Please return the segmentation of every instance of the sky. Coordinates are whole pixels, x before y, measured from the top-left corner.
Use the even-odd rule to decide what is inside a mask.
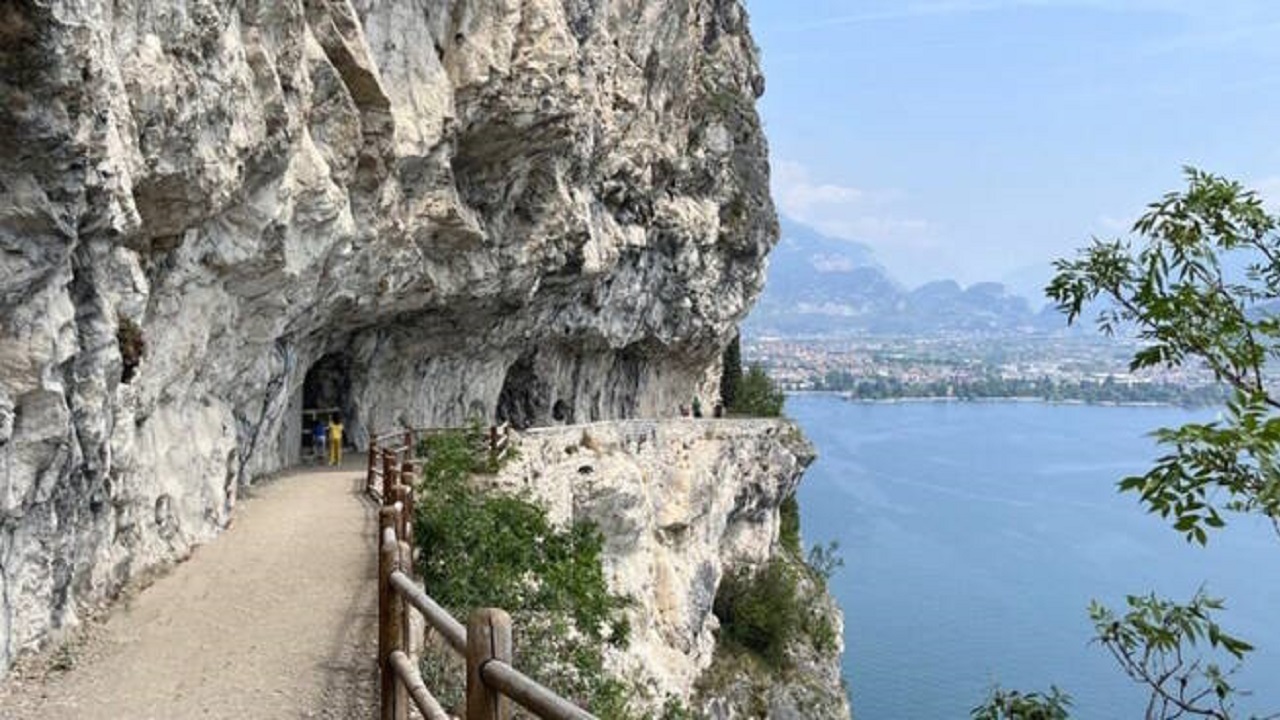
[[[1093,237],[1123,237],[1146,204],[1183,185],[1182,166],[1191,165],[1239,180],[1280,202],[1280,0],[745,0],[764,65],[767,90],[759,105],[770,145],[774,196],[781,212],[831,235],[866,243],[894,276],[910,285],[949,276],[965,283],[987,280],[1026,280],[1054,258],[1071,255]]]

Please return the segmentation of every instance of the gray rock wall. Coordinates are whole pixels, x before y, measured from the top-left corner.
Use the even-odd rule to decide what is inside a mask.
[[[224,527],[234,509],[237,487],[296,460],[306,372],[326,354],[343,358],[349,395],[341,403],[357,441],[373,426],[449,424],[497,412],[531,423],[663,414],[688,396],[760,289],[765,255],[776,238],[764,141],[753,104],[764,84],[739,0],[220,0],[20,0],[0,4],[0,670],[148,566],[182,555]],[[136,326],[146,349],[119,339]]]
[[[493,487],[541,502],[556,522],[591,521],[599,527],[605,538],[602,560],[611,591],[631,598],[629,646],[624,650],[609,649],[612,669],[638,686],[642,696],[653,699],[656,717],[665,697],[680,697],[703,718],[760,718],[758,707],[767,706],[769,717],[811,720],[849,718],[849,709],[840,678],[842,613],[823,587],[807,590],[834,627],[836,647],[819,654],[798,641],[792,670],[756,678],[737,667],[716,667],[719,623],[711,608],[724,575],[739,568],[758,568],[782,552],[779,544],[780,504],[795,492],[814,450],[791,422],[783,420],[674,420],[605,422],[581,426],[540,429],[518,436],[519,457],[488,481]]]

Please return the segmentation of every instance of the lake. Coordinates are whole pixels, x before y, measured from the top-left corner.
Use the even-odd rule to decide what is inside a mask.
[[[1029,403],[852,403],[827,394],[788,397],[786,412],[801,425],[820,453],[799,490],[805,543],[839,541],[845,564],[832,579],[831,588],[846,613],[844,670],[858,720],[964,719],[995,681],[1007,688],[1045,690],[1054,683],[1074,696],[1074,719],[1142,718],[1148,693],[1127,679],[1103,647],[1088,644],[1093,632],[1085,609],[1093,597],[1121,611],[1125,595],[1152,592],[1186,602],[1203,583],[1212,595],[1228,599],[1219,624],[1258,645],[1235,684],[1256,692],[1240,709],[1280,711],[1280,539],[1263,519],[1230,515],[1227,528],[1211,535],[1208,547],[1191,546],[1157,517],[1147,515],[1132,494],[1114,491],[1119,478],[1144,471],[1158,452],[1146,434],[1155,427],[1214,417],[1214,412],[1152,407],[1107,407]]]

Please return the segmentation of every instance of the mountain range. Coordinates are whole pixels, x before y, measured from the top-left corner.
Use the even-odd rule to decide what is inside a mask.
[[[765,290],[743,326],[747,334],[780,336],[905,335],[951,333],[991,334],[1059,332],[1066,325],[1060,313],[1044,302],[1035,310],[1027,299],[996,282],[979,282],[966,287],[951,279],[938,280],[910,289],[894,278],[865,244],[829,237],[810,227],[783,216],[780,241],[771,254]]]

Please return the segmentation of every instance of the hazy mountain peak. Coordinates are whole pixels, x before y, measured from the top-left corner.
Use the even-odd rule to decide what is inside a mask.
[[[1020,332],[1058,328],[1055,316],[1036,315],[1026,301],[1000,282],[979,282],[966,287],[953,279],[938,279],[909,290],[891,276],[865,243],[833,238],[785,216],[781,220],[781,240],[772,254],[764,294],[744,325],[751,332],[785,335],[896,334],[924,334],[942,332]]]

